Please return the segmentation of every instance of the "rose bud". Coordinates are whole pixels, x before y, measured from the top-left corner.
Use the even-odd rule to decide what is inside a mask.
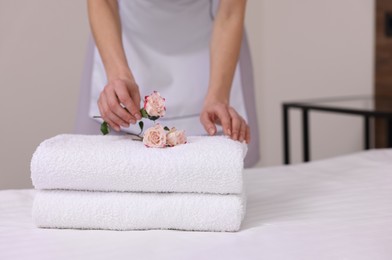
[[[151,95],[145,97],[144,104],[144,109],[150,117],[163,117],[165,114],[166,109],[165,104],[165,98],[161,97],[161,96],[158,91],[154,91]]]

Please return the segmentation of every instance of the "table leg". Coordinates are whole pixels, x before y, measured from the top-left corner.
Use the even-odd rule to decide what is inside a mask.
[[[289,136],[289,108],[287,105],[283,105],[283,140],[284,164],[290,164],[290,155]]]
[[[364,146],[365,150],[371,149],[370,148],[370,118],[369,116],[365,116],[364,119]]]
[[[309,132],[310,134],[309,127],[309,113],[308,109],[304,108],[303,110],[302,108],[302,127],[303,137],[302,135],[303,141],[303,160],[304,162],[308,162],[310,159],[310,139]]]

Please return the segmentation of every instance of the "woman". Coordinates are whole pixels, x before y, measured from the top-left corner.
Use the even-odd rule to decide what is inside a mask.
[[[99,128],[97,123],[92,123],[92,119],[86,119],[87,111],[90,117],[100,115],[116,131],[139,133],[137,122],[140,118],[141,95],[147,95],[157,89],[166,100],[167,115],[159,120],[163,125],[185,130],[188,135],[214,134],[222,133],[235,140],[250,142],[248,154],[245,160],[245,166],[252,166],[259,160],[258,147],[257,128],[249,53],[246,42],[241,48],[241,43],[246,40],[243,36],[243,26],[246,0],[222,0],[218,3],[211,0],[134,0],[130,1],[102,0],[88,0],[89,19],[95,44],[91,49],[84,77],[78,116],[77,133],[95,133]],[[145,128],[153,124],[147,120]],[[89,95],[90,106],[85,102]],[[239,55],[241,66],[237,66]],[[249,139],[252,131],[252,143]],[[252,123],[249,127],[246,120]]]

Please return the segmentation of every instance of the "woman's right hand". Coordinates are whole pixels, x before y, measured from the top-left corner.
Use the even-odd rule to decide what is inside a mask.
[[[110,0],[88,0],[89,19],[94,39],[104,65],[108,82],[101,93],[98,100],[98,107],[102,117],[115,131],[120,131],[120,127],[129,127],[130,124],[135,124],[137,120],[141,120],[140,109],[140,96],[139,89],[129,68],[122,42],[121,23],[118,2]]]
[[[141,120],[140,107],[140,95],[139,88],[135,81],[127,78],[128,79],[119,79],[109,80],[108,84],[104,88],[99,97],[98,102],[98,107],[100,111],[102,119],[108,123],[110,127],[117,131],[121,131],[120,126],[125,127],[129,127],[130,124],[135,124],[137,120]]]

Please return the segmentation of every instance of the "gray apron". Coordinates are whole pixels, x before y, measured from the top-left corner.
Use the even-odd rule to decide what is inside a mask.
[[[163,125],[185,130],[187,135],[202,135],[207,134],[199,120],[199,116],[208,87],[209,75],[209,44],[217,3],[209,0],[134,0],[132,1],[119,1],[119,10],[121,19],[123,44],[129,65],[140,89],[141,96],[149,95],[154,90],[159,91],[166,100],[166,115],[158,120]],[[239,62],[236,69],[231,90],[230,104],[250,125],[252,138],[245,161],[245,167],[253,166],[259,158],[257,120],[255,108],[252,69],[247,40],[244,34]],[[90,38],[80,93],[79,107],[75,132],[86,134],[99,134],[99,121],[91,118],[95,115],[100,115],[97,104],[98,97],[107,82],[105,71],[98,51],[91,37]],[[132,125],[128,128],[122,128],[122,132],[138,133],[139,129],[137,125]],[[154,123],[149,120],[144,120],[146,129]],[[222,131],[219,125],[217,131]]]

